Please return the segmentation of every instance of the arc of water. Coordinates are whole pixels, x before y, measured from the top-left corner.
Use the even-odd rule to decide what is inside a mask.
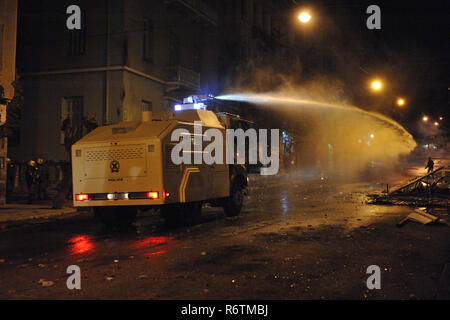
[[[397,122],[385,116],[378,113],[366,111],[355,106],[347,105],[342,105],[297,98],[286,97],[273,94],[257,93],[253,94],[243,93],[239,93],[235,94],[229,94],[214,97],[219,100],[242,101],[254,104],[291,104],[309,106],[317,106],[329,108],[346,111],[353,111],[372,118],[376,119],[393,127],[404,135],[411,141],[414,141],[412,135],[401,125]],[[415,148],[415,141],[414,146]]]

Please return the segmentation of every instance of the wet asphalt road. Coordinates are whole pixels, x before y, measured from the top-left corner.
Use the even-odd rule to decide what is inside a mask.
[[[259,177],[253,182],[249,198],[240,216],[227,219],[219,208],[204,208],[202,222],[195,226],[172,229],[165,227],[161,218],[154,212],[141,212],[133,228],[120,231],[110,231],[95,223],[88,213],[36,224],[29,224],[0,231],[0,298],[7,299],[383,299],[421,299],[448,298],[448,263],[450,259],[450,235],[448,226],[427,226],[412,222],[399,229],[394,225],[412,210],[405,207],[367,205],[365,194],[382,188],[381,181],[353,183],[336,182],[314,178],[300,179],[290,176],[282,179]],[[380,290],[368,290],[366,286],[366,267],[376,264],[382,269]],[[77,264],[81,269],[81,290],[68,290],[66,286],[66,267]]]

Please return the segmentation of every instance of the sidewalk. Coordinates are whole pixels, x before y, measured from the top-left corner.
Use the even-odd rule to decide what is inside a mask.
[[[71,202],[67,201],[61,209],[53,209],[50,201],[44,202],[34,204],[12,203],[8,203],[4,205],[0,205],[0,228],[5,228],[8,226],[26,222],[35,222],[68,215],[76,214],[77,210],[73,207]]]

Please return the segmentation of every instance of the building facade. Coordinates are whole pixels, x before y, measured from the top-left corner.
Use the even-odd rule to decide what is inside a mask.
[[[65,12],[74,1],[36,1],[22,0],[19,5],[18,70],[23,84],[25,99],[22,115],[22,124],[19,144],[11,148],[14,159],[22,161],[37,157],[55,160],[68,160],[68,155],[64,147],[63,121],[71,115],[77,139],[86,134],[89,129],[84,125],[86,119],[102,125],[123,121],[140,120],[142,111],[152,111],[154,116],[172,108],[173,104],[188,95],[202,91],[214,90],[213,84],[217,82],[214,44],[216,40],[217,12],[214,1],[107,0],[101,1],[75,1],[81,10],[81,29],[69,30],[65,24],[70,15]]]
[[[17,0],[0,0],[0,90],[1,88],[0,97],[0,121],[1,125],[4,125],[6,120],[6,108],[8,103],[14,96],[14,88],[13,83],[15,79],[16,65],[16,41],[17,19],[17,13],[18,7]],[[7,172],[8,142],[8,138],[2,136],[0,139],[0,205],[5,203]]]
[[[0,0],[0,83],[4,90],[4,97],[11,100],[14,95],[14,88],[12,84],[15,79],[16,65],[16,40],[17,18],[17,0]]]
[[[20,139],[11,149],[11,157],[17,162],[39,157],[56,161],[68,160],[68,154],[64,144],[63,122],[70,116],[74,124],[75,138],[80,138],[90,130],[85,124],[87,120],[103,125],[124,121],[140,120],[142,111],[150,110],[155,118],[162,112],[172,110],[174,104],[191,94],[219,94],[232,87],[245,71],[245,67],[256,61],[262,64],[279,60],[289,63],[289,59],[295,59],[292,49],[293,37],[285,20],[293,5],[293,1],[255,0],[110,0],[94,1],[44,0],[40,1],[20,0],[19,6],[18,45],[17,67],[25,97],[21,120]],[[81,13],[81,30],[69,30],[65,23],[71,15],[65,12],[73,3],[80,7]],[[265,117],[273,119],[273,115],[257,112],[252,116],[252,120]],[[244,109],[228,111],[246,114]]]

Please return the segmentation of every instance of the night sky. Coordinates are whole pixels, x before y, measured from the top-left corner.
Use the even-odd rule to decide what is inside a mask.
[[[337,54],[342,62],[337,71],[346,83],[352,83],[357,96],[355,100],[367,104],[382,105],[381,112],[388,114],[403,122],[412,122],[423,114],[428,114],[435,117],[448,114],[449,100],[448,88],[449,84],[449,32],[450,28],[449,1],[363,1],[340,0],[312,2],[311,7],[320,9],[328,19],[327,24],[322,27],[327,35],[326,41],[338,45]],[[381,30],[367,30],[366,25],[366,8],[373,3],[381,7]],[[370,97],[365,89],[366,81],[374,76],[382,78],[386,83],[386,90],[381,97]],[[398,95],[407,98],[406,110],[398,110],[392,102]],[[300,9],[309,3],[297,1]],[[332,26],[333,31],[326,30]]]

